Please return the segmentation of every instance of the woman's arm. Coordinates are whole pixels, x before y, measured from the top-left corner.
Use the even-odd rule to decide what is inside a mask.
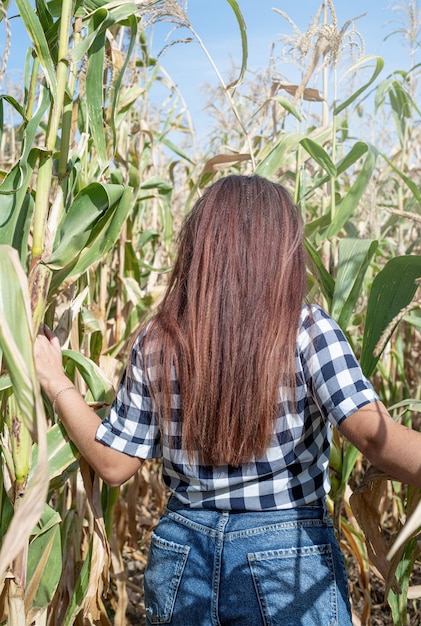
[[[74,442],[81,454],[110,487],[115,487],[120,485],[130,478],[140,467],[143,460],[115,450],[103,444],[95,439],[96,432],[101,420],[84,400],[63,371],[61,349],[58,339],[47,327],[44,335],[38,335],[35,341],[34,348],[35,363],[39,381],[43,390],[54,405],[55,410],[61,419],[71,440]]]
[[[345,419],[339,427],[340,432],[364,454],[373,465],[400,481],[414,486],[421,487],[421,433],[397,423],[392,419],[386,408],[381,402],[377,401],[366,405]]]

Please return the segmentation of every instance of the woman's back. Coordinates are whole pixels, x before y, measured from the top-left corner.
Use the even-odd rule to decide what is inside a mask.
[[[146,334],[145,353],[162,350],[162,374],[149,381],[151,393],[168,421],[171,395],[170,372],[175,363],[183,410],[183,446],[192,453],[197,452],[205,463],[237,465],[263,453],[270,439],[278,410],[278,388],[280,378],[293,388],[295,381],[294,363],[298,322],[306,286],[306,273],[301,216],[284,188],[258,176],[230,176],[218,181],[208,189],[187,217],[180,234],[177,258],[165,297]]]
[[[113,446],[118,438],[126,441],[124,452],[141,458],[162,456],[164,481],[180,502],[193,508],[239,511],[274,510],[302,506],[318,500],[323,500],[330,488],[328,469],[332,425],[337,426],[350,414],[378,397],[365,378],[341,330],[319,306],[303,306],[297,330],[295,362],[296,388],[278,385],[278,414],[272,425],[270,440],[263,454],[236,466],[229,464],[212,465],[201,462],[198,454],[191,455],[183,446],[183,413],[179,387],[174,367],[172,371],[171,418],[161,427],[159,414],[149,393],[147,381],[153,378],[156,364],[159,360],[156,353],[145,357],[142,335],[133,347],[131,361],[109,420],[100,427],[97,435],[107,444]]]

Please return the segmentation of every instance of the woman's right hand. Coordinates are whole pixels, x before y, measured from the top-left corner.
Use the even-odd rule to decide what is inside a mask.
[[[45,325],[41,328],[41,332],[37,336],[34,343],[34,358],[36,371],[39,382],[43,390],[51,400],[64,387],[72,383],[65,374],[62,364],[62,356],[61,347],[57,336]]]
[[[44,326],[34,343],[34,357],[36,370],[41,387],[52,403],[56,405],[55,409],[66,429],[68,435],[85,458],[110,487],[117,487],[130,478],[141,466],[142,460],[111,448],[96,440],[96,432],[101,422],[100,418],[88,405],[65,374],[62,364],[62,353],[58,338],[48,327]]]
[[[101,420],[85,401],[65,374],[62,364],[62,354],[58,337],[45,325],[34,342],[34,356],[36,370],[41,387],[53,404],[55,409],[66,429],[68,435],[78,448],[80,452],[110,487],[117,487],[130,478],[141,466],[142,460],[111,448],[96,440],[95,436]]]

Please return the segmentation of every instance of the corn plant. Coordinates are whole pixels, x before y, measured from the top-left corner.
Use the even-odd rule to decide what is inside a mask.
[[[187,183],[195,164],[169,137],[171,130],[186,126],[175,103],[158,116],[152,117],[147,95],[155,80],[171,83],[149,53],[144,27],[161,18],[182,26],[187,22],[182,5],[171,0],[142,7],[139,3],[67,0],[61,3],[19,0],[15,2],[32,44],[26,56],[23,97],[0,96],[0,120],[6,106],[17,120],[17,158],[11,163],[4,161],[0,184],[2,203],[0,226],[0,317],[2,493],[0,514],[2,534],[0,623],[47,623],[51,624],[110,623],[108,612],[115,612],[114,624],[124,624],[127,596],[123,578],[122,541],[114,535],[113,509],[123,506],[117,490],[107,489],[79,456],[47,401],[44,409],[34,373],[32,351],[33,337],[44,319],[55,329],[62,343],[64,368],[95,410],[102,414],[113,399],[130,338],[162,289],[160,278],[170,264],[173,233],[173,169],[177,164],[167,156],[168,151],[184,163]],[[153,477],[155,472],[145,466],[141,471],[156,491],[160,488],[159,507],[163,507],[165,492]],[[244,65],[247,53],[245,31],[237,2],[228,0],[241,27]],[[120,577],[117,598],[110,596],[108,608],[103,603],[108,594],[110,573]]]
[[[115,495],[111,493],[101,502],[101,484],[81,461],[82,474],[75,474],[79,455],[49,407],[45,417],[39,389],[35,379],[31,349],[33,337],[44,317],[56,328],[65,348],[63,352],[66,370],[96,409],[109,405],[115,392],[111,383],[117,363],[110,354],[108,377],[98,368],[101,353],[113,345],[116,353],[137,325],[150,301],[140,283],[137,289],[114,269],[118,260],[131,265],[134,278],[153,261],[155,232],[137,234],[147,198],[153,198],[159,209],[167,213],[168,237],[172,236],[167,202],[172,188],[157,177],[149,181],[139,166],[140,157],[125,160],[124,175],[116,170],[124,144],[120,131],[130,138],[138,117],[130,118],[130,107],[139,96],[140,87],[127,81],[127,67],[136,68],[135,49],[141,30],[141,19],[136,3],[66,2],[49,5],[17,1],[17,6],[33,45],[27,55],[23,102],[4,95],[0,100],[2,108],[9,105],[20,118],[21,154],[11,168],[3,173],[1,184],[2,214],[0,233],[1,316],[2,476],[2,504],[1,511],[2,549],[0,556],[2,607],[1,623],[31,623],[40,619],[53,624],[74,624],[80,614],[91,623],[108,620],[103,601],[110,564],[109,539]],[[103,310],[104,317],[92,315],[97,298],[105,310],[109,302],[99,263],[108,256],[115,259],[109,278],[127,292],[118,302],[127,301],[127,320],[123,328],[116,326],[123,313],[116,314],[116,325],[107,337],[106,316],[116,311]],[[83,341],[78,340],[77,329],[82,320],[87,332]],[[132,252],[124,241],[133,228]],[[117,34],[126,47],[117,47]]]

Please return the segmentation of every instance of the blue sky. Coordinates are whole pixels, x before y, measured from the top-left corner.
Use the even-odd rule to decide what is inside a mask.
[[[280,49],[279,40],[282,34],[293,34],[293,28],[282,16],[273,11],[273,7],[280,9],[289,15],[301,32],[305,31],[321,4],[321,0],[237,0],[246,22],[249,48],[249,68],[255,72],[267,68],[272,44],[278,41],[278,53]],[[391,9],[403,0],[355,0],[351,2],[336,0],[335,5],[339,28],[348,20],[366,13],[354,23],[365,42],[365,55],[381,55],[385,60],[384,76],[397,69],[409,69],[409,54],[401,36],[395,35],[384,41],[386,36],[401,26],[398,21],[400,15]],[[233,63],[238,67],[241,62],[241,43],[237,21],[228,0],[189,0],[187,14],[193,27],[202,39],[222,75],[226,81]],[[201,88],[204,83],[217,83],[215,72],[196,40],[188,44],[176,44],[161,58],[161,62],[179,88],[190,110],[194,124],[198,129],[206,127],[206,117],[202,110],[204,102]],[[27,40],[19,19],[12,19],[11,23],[12,39],[12,49],[8,65],[8,74],[17,81],[22,74]],[[152,42],[152,52],[156,54],[166,45],[165,36],[171,28],[170,23],[155,25]],[[284,63],[277,68],[293,83],[296,70],[291,63]],[[183,28],[172,34],[172,39],[187,37],[191,34]],[[0,27],[0,56],[4,47],[4,22]],[[14,14],[13,6],[8,12],[9,17]]]
[[[239,0],[238,4],[245,19],[249,43],[249,60],[251,68],[256,69],[267,64],[271,45],[283,34],[292,32],[292,28],[282,16],[273,11],[274,6],[287,13],[301,31],[305,31],[307,26],[315,15],[322,2],[318,0]],[[204,41],[211,53],[222,67],[232,58],[239,63],[241,58],[240,41],[237,23],[233,12],[227,0],[189,0],[187,14],[194,28]],[[396,36],[384,42],[385,36],[397,27],[398,14],[391,9],[398,1],[392,3],[385,0],[355,0],[351,3],[340,0],[336,0],[335,5],[339,26],[343,25],[346,21],[365,13],[366,15],[355,22],[356,27],[364,37],[367,54],[387,55],[394,63],[396,53],[405,54],[400,38]],[[207,78],[213,73],[196,42],[185,46],[178,46],[176,51],[172,50],[168,53],[165,63],[173,68],[182,58],[186,76],[193,70],[201,70]],[[154,44],[157,50],[162,40],[158,39]],[[177,71],[182,75],[182,69],[179,65]],[[168,25],[159,30],[166,30]]]
[[[267,67],[272,43],[278,42],[282,34],[293,34],[292,26],[280,15],[272,10],[275,6],[289,15],[301,32],[305,31],[321,4],[320,0],[237,0],[246,22],[249,48],[249,68],[256,72]],[[385,59],[384,76],[397,69],[409,69],[409,51],[400,35],[385,37],[403,25],[399,21],[399,14],[391,9],[400,1],[390,2],[386,0],[354,0],[350,2],[336,0],[335,5],[339,28],[348,20],[365,13],[354,25],[365,41],[365,55],[379,55]],[[241,45],[238,25],[234,14],[227,0],[189,0],[187,14],[193,27],[204,42],[225,80],[233,62],[239,67],[241,60]],[[160,60],[179,88],[191,112],[195,125],[201,127],[206,123],[200,86],[205,82],[216,83],[217,79],[214,71],[198,43],[173,45]],[[164,35],[170,28],[167,23],[154,28],[153,50],[156,54],[165,43]],[[296,71],[291,63],[286,63],[279,67],[286,77],[293,76]],[[181,29],[171,35],[173,39],[190,35],[187,31]]]

